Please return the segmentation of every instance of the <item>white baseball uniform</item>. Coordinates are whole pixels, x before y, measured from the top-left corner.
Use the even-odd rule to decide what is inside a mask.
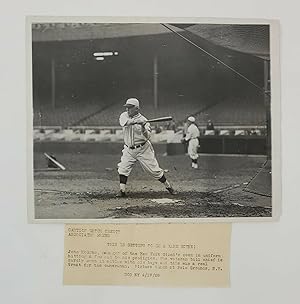
[[[198,151],[199,142],[198,137],[200,136],[200,132],[198,128],[195,124],[191,123],[187,129],[185,140],[188,141],[188,153],[191,159],[193,160],[197,160],[198,158],[198,154],[197,149]]]
[[[129,176],[134,165],[137,161],[141,164],[142,168],[152,176],[157,179],[159,179],[163,176],[164,172],[160,167],[156,159],[154,150],[150,141],[151,129],[150,124],[146,122],[144,133],[140,124],[128,125],[127,126],[128,122],[133,122],[137,120],[146,119],[144,116],[139,113],[132,118],[130,118],[127,112],[123,112],[120,116],[119,121],[120,125],[123,127],[124,139],[124,148],[122,151],[122,155],[120,163],[118,165],[118,173],[121,175]]]

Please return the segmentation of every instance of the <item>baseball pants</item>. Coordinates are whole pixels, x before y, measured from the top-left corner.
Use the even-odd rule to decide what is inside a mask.
[[[199,142],[197,138],[193,139],[192,138],[189,142],[188,149],[188,154],[192,160],[194,160],[198,159],[198,154],[197,149],[198,151]]]
[[[155,156],[155,153],[151,143],[147,141],[144,146],[136,149],[129,149],[126,145],[122,151],[122,155],[120,163],[118,165],[118,173],[121,175],[129,176],[136,161],[140,163],[144,171],[148,172],[154,179],[159,179],[163,176],[164,172],[160,167]]]

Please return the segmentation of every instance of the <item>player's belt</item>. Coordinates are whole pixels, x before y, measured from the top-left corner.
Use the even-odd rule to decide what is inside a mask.
[[[145,145],[147,143],[145,142],[138,145],[132,146],[130,146],[130,147],[129,146],[125,144],[125,146],[126,146],[130,148],[130,149],[136,149],[141,147]]]

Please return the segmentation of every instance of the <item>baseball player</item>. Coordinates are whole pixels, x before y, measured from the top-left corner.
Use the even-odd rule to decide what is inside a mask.
[[[126,111],[121,114],[119,120],[120,125],[123,127],[124,139],[124,146],[120,163],[118,165],[118,170],[120,181],[120,191],[118,197],[126,197],[126,186],[127,180],[136,161],[140,163],[143,169],[156,179],[163,183],[170,194],[176,194],[164,174],[164,170],[160,168],[155,155],[153,147],[150,141],[151,129],[150,125],[145,117],[140,112],[139,100],[135,98],[129,98],[125,105]]]
[[[200,132],[198,128],[195,123],[195,119],[193,116],[189,116],[187,120],[187,126],[186,135],[182,141],[184,142],[182,143],[188,143],[188,154],[192,161],[192,168],[197,169],[198,169],[198,162],[197,164],[198,156],[198,152],[197,152],[199,145],[199,140]]]

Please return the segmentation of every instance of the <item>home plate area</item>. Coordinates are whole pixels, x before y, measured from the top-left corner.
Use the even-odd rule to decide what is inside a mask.
[[[163,198],[159,199],[152,199],[151,201],[158,204],[170,204],[179,203],[180,201],[181,200],[177,200],[168,198]]]
[[[251,194],[249,195],[242,191],[237,198],[236,193],[231,195],[227,192],[220,193],[216,194],[212,193],[198,193],[198,199],[190,197],[187,199],[181,199],[163,198],[143,200],[140,202],[133,202],[129,200],[124,205],[109,209],[111,218],[143,218],[147,217],[154,218],[195,218],[224,217],[244,217],[248,216],[257,217],[271,217],[271,209],[264,206],[253,206]],[[245,203],[245,197],[248,201],[244,205],[240,203],[241,201],[241,195],[242,195]]]
[[[35,155],[35,216],[39,219],[79,219],[166,218],[198,218],[221,217],[272,217],[272,202],[271,197],[260,195],[255,191],[249,191],[250,187],[256,189],[253,178],[260,170],[265,161],[265,157],[201,156],[198,170],[192,170],[185,155],[164,157],[158,154],[158,159],[162,167],[168,170],[167,177],[178,194],[170,195],[161,183],[148,177],[139,166],[135,167],[128,181],[126,198],[116,198],[119,188],[118,173],[113,165],[118,163],[119,155],[113,155],[75,154],[71,153],[60,154],[56,153],[57,160],[66,166],[66,171],[39,171],[46,163],[43,155]],[[259,184],[267,183],[260,179]],[[250,181],[254,184],[247,187]],[[104,168],[113,168],[108,171]]]

